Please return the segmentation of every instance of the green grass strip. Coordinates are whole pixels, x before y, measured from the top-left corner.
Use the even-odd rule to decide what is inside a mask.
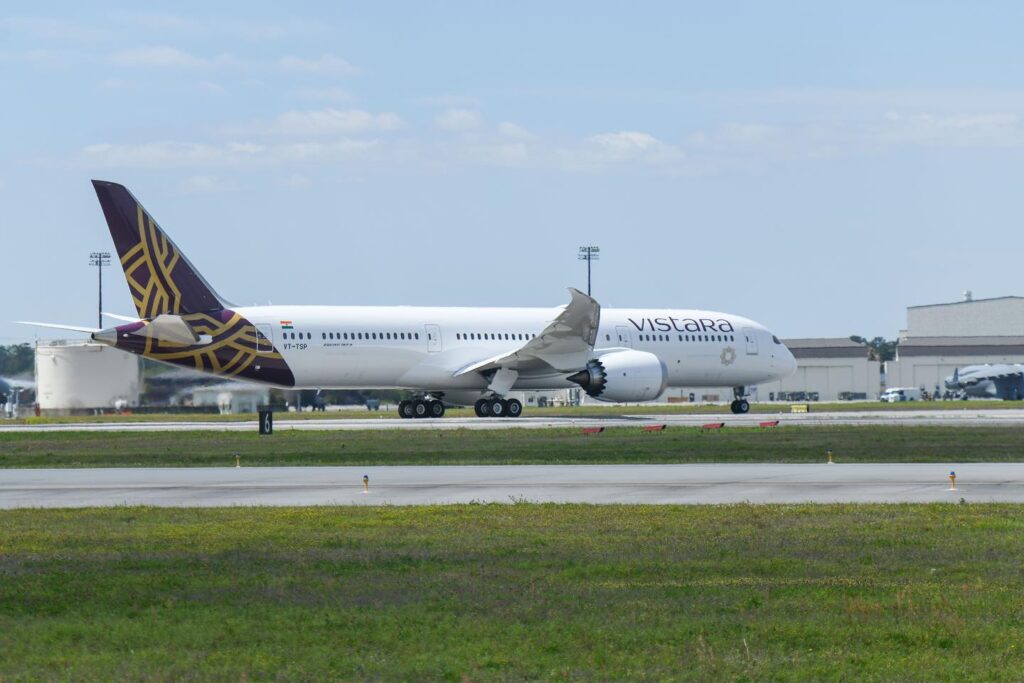
[[[599,506],[515,504],[409,508],[187,509],[20,510],[0,513],[0,679],[5,680],[537,680],[1019,680],[1024,667],[1024,507],[1004,505]]]
[[[697,428],[672,428],[660,433],[644,433],[638,428],[611,428],[601,434],[583,435],[579,429],[489,430],[280,431],[264,437],[248,432],[92,432],[0,433],[0,467],[40,467],[233,466],[236,452],[244,465],[559,464],[730,462],[823,462],[830,447],[837,462],[1024,462],[1024,427],[874,426],[790,427],[767,429],[738,428],[706,433]]]

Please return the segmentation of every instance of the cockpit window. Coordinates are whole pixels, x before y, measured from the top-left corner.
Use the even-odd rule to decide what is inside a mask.
[[[780,340],[776,337],[778,336],[773,335],[772,338],[773,342],[776,344],[781,344]]]

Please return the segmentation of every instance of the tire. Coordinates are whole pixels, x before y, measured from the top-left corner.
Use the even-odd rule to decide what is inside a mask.
[[[512,418],[519,417],[522,413],[523,407],[521,402],[516,399],[509,399],[507,402],[507,409],[506,416]]]
[[[412,407],[414,417],[419,418],[424,418],[429,416],[429,410],[426,402],[422,400],[417,400],[413,402]]]
[[[489,413],[494,417],[506,417],[507,413],[507,402],[502,399],[495,399],[489,402]]]
[[[738,402],[737,400],[733,400],[730,405],[730,409],[733,414],[738,414],[739,411],[738,406]]]
[[[740,399],[737,403],[737,414],[744,414],[748,413],[750,409],[749,402],[744,399]]]
[[[485,399],[480,399],[474,404],[474,409],[477,417],[486,417],[490,416],[490,402]]]
[[[404,419],[408,419],[414,417],[412,406],[412,402],[408,400],[404,400],[399,402],[398,408],[399,416]]]
[[[428,403],[429,411],[429,416],[433,418],[440,418],[444,416],[445,412],[445,407],[441,401],[435,400]]]

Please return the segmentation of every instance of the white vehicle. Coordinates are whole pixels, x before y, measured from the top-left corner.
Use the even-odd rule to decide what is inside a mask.
[[[234,307],[218,295],[125,187],[114,183],[93,181],[139,316],[108,330],[55,326],[90,333],[95,340],[149,358],[216,374],[290,388],[398,388],[412,391],[413,398],[399,404],[401,417],[442,417],[446,405],[474,405],[478,416],[515,417],[522,413],[521,402],[506,397],[510,391],[581,387],[591,397],[614,402],[653,401],[669,386],[733,386],[732,412],[747,413],[749,386],[786,377],[797,367],[790,351],[764,326],[738,315],[691,309],[602,309],[597,301],[573,288],[569,304],[556,308],[509,308],[294,306]]]
[[[883,402],[889,402],[891,403],[909,401],[922,401],[922,391],[918,388],[889,388],[881,395],[880,400]]]

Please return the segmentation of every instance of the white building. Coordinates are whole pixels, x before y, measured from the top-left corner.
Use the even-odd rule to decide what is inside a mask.
[[[975,364],[1024,362],[1024,297],[1011,296],[974,300],[967,292],[963,301],[939,304],[907,307],[907,329],[901,331],[895,360],[886,363],[886,385],[890,387],[922,387],[930,392],[937,387],[944,391],[943,381],[954,369]]]
[[[129,407],[138,405],[141,384],[138,356],[96,342],[55,341],[38,341],[35,354],[35,371],[38,403],[41,410],[57,414]]]

